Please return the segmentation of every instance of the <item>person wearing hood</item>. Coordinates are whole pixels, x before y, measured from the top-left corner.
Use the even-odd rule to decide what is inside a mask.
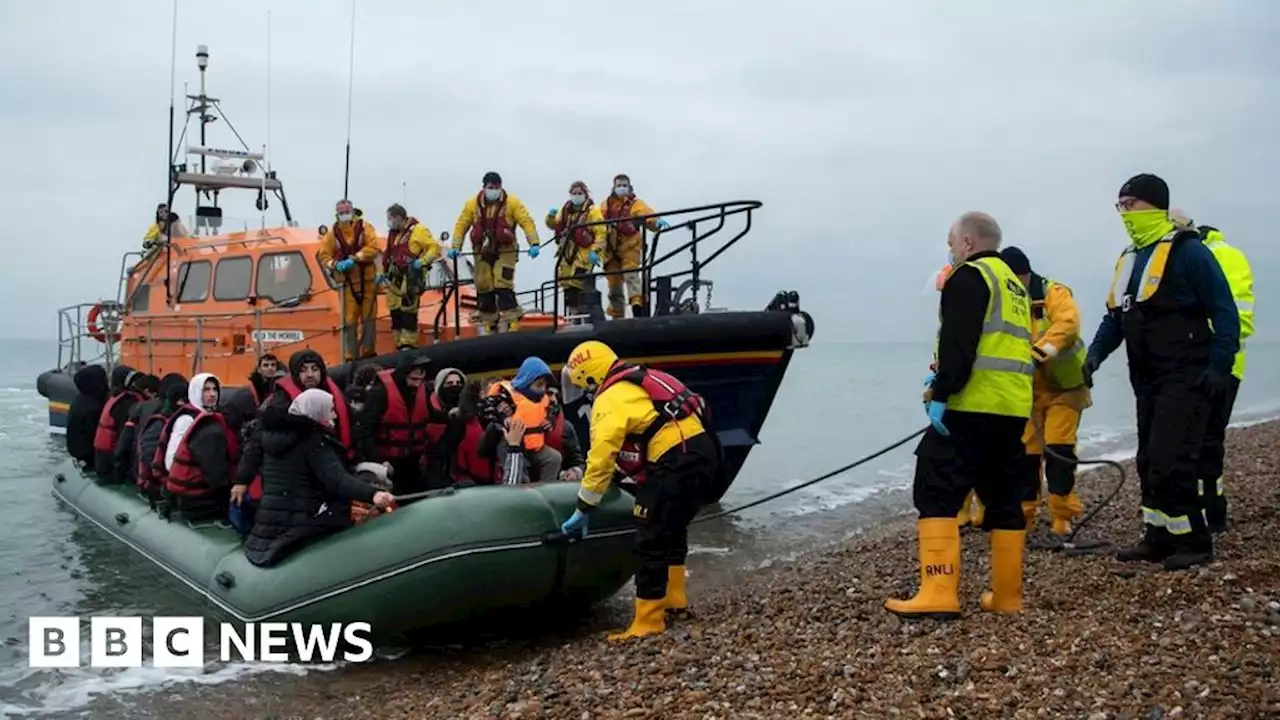
[[[429,229],[415,218],[409,217],[405,208],[398,203],[388,207],[387,216],[389,230],[386,249],[382,255],[383,270],[374,280],[387,288],[387,307],[397,350],[414,350],[417,346],[419,337],[418,320],[420,297],[426,286],[426,272],[440,255],[440,248]]]
[[[339,441],[348,451],[348,458],[352,458],[352,420],[345,397],[335,381],[329,376],[322,356],[314,350],[306,349],[293,353],[288,362],[288,375],[277,377],[273,390],[258,409],[256,427],[249,431],[236,472],[232,493],[233,498],[248,492],[255,500],[261,495],[260,471],[262,462],[261,429],[268,424],[278,424],[287,419],[288,410],[294,400],[306,389],[323,389],[336,399],[337,419],[334,424],[334,431]]]
[[[336,204],[336,219],[331,229],[322,237],[318,254],[321,266],[330,273],[343,290],[343,361],[351,362],[360,357],[368,357],[376,354],[376,311],[377,307],[376,262],[379,256],[377,233],[372,223],[354,213],[351,201],[344,198]]]
[[[262,429],[262,496],[256,507],[252,527],[244,545],[245,556],[254,566],[273,567],[304,544],[352,525],[350,502],[370,503],[381,509],[390,507],[394,500],[390,493],[379,491],[348,472],[345,449],[339,443],[333,430],[336,409],[335,398],[328,392],[312,388],[301,392],[291,403],[284,418],[273,418]]]
[[[73,379],[78,392],[69,407],[66,431],[66,451],[80,466],[92,469],[95,463],[95,453],[94,442],[98,424],[109,395],[109,382],[106,370],[101,365],[88,365],[77,371]]]
[[[188,404],[185,411],[174,414],[162,432],[159,446],[164,448],[164,496],[171,511],[177,511],[182,519],[193,522],[221,518],[226,512],[227,500],[239,454],[239,440],[219,406],[221,386],[217,377],[210,373],[199,373],[188,384]]]
[[[1212,403],[1230,388],[1234,358],[1239,350],[1240,320],[1237,305],[1221,266],[1193,228],[1178,228],[1169,216],[1170,192],[1166,181],[1152,174],[1140,174],[1124,182],[1115,205],[1131,242],[1117,260],[1104,316],[1089,347],[1085,368],[1087,383],[1110,354],[1125,344],[1130,382],[1135,395],[1138,444],[1136,461],[1141,487],[1142,541],[1117,553],[1118,560],[1162,563],[1166,570],[1177,571],[1212,562],[1213,544],[1198,492],[1197,469]]]
[[[463,415],[461,408],[462,395],[467,382],[467,376],[456,368],[444,368],[436,373],[428,408],[427,449],[423,469],[425,485],[430,489],[442,488],[453,484],[453,465],[459,448],[466,434],[467,419]]]
[[[546,217],[546,225],[555,232],[555,237],[559,245],[556,257],[556,277],[564,291],[565,315],[579,315],[581,296],[588,276],[596,266],[600,265],[605,242],[606,230],[600,210],[594,203],[585,182],[575,181],[569,188],[569,200],[560,208],[551,207]],[[594,276],[589,279],[594,289]],[[601,223],[587,226],[591,223]]]
[[[141,406],[153,402],[160,395],[160,379],[150,374],[134,373],[129,382],[129,387],[140,396],[129,408],[109,456],[110,460],[107,467],[98,470],[99,477],[110,477],[109,482],[133,484],[136,480],[136,459],[134,455],[136,444],[136,427]],[[109,419],[109,411],[104,407],[102,421],[99,425],[99,432],[103,431],[101,426]],[[95,453],[95,462],[101,462],[104,456]]]
[[[378,381],[370,390],[364,409],[356,423],[355,440],[358,457],[363,460],[390,463],[393,469],[392,477],[398,495],[422,491],[422,465],[428,444],[429,397],[432,392],[426,381],[431,362],[424,353],[401,353],[395,369],[380,370],[377,375]]]
[[[93,468],[100,482],[111,484],[118,481],[114,476],[114,453],[117,442],[126,422],[130,410],[136,402],[144,399],[141,392],[134,385],[143,375],[124,365],[114,368],[111,374],[111,392],[102,409],[94,436],[94,457]]]
[[[121,472],[121,462],[132,463],[129,473],[140,495],[147,497],[153,509],[161,498],[162,474],[156,471],[154,463],[161,435],[169,419],[186,403],[189,380],[178,373],[168,373],[160,380],[158,397],[135,404],[125,429],[133,436],[131,449],[117,448],[116,459],[117,474]],[[122,434],[122,444],[125,439]]]
[[[552,479],[559,476],[563,459],[561,453],[547,443],[548,412],[551,400],[546,390],[554,378],[547,363],[537,356],[524,359],[513,381],[500,381],[490,386],[486,394],[490,397],[499,396],[510,406],[510,412],[506,414],[505,423],[509,423],[512,418],[518,418],[524,426],[524,440],[516,450],[523,452],[531,466],[531,473],[540,478]],[[499,452],[499,458],[511,448],[504,443]]]

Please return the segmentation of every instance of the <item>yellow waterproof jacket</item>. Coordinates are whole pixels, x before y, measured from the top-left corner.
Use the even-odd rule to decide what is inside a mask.
[[[632,204],[627,215],[631,217],[648,215],[656,212],[641,199],[633,196],[630,200]],[[611,212],[615,214],[621,211],[621,206],[627,201],[611,193],[603,205],[603,215],[608,218]],[[640,233],[640,227],[638,222],[634,233],[623,233],[621,228],[617,225],[608,226],[608,233],[624,239],[634,237]],[[657,218],[650,218],[642,223],[652,231],[657,231]]]
[[[600,208],[592,203],[585,211],[570,211],[565,224],[566,236],[561,239],[562,248],[565,243],[573,244],[573,225],[597,222],[603,222],[604,218]],[[599,253],[603,252],[607,233],[607,227],[602,224],[583,228],[593,235],[593,243],[589,249]],[[553,213],[549,213],[546,218],[546,226],[553,231],[557,230],[560,216],[565,212],[563,207]]]
[[[1050,324],[1042,333],[1039,323],[1032,321],[1032,351],[1037,364],[1037,370],[1035,374],[1035,389],[1037,394],[1050,391],[1047,365],[1041,363],[1071,349],[1080,339],[1081,322],[1079,310],[1070,290],[1064,285],[1057,283],[1049,283],[1045,294],[1044,307],[1045,315]]]
[[[456,222],[452,239],[452,247],[456,250],[461,250],[464,242],[469,236],[472,227],[482,211],[486,219],[492,219],[501,203],[485,204],[481,210],[482,202],[480,196],[472,196],[466,201]],[[522,201],[512,193],[506,193],[504,209],[504,219],[514,235],[516,226],[522,229],[531,248],[540,244],[535,222]]]
[[[586,469],[579,491],[579,499],[590,505],[598,505],[608,488],[613,477],[617,455],[628,435],[641,433],[659,418],[652,401],[644,389],[634,383],[622,381],[612,384],[597,396],[593,404],[590,425],[590,446]],[[650,440],[646,457],[648,463],[654,462],[673,447],[705,431],[701,421],[695,414],[676,422],[666,422]]]
[[[420,259],[425,267],[429,265],[441,256],[442,252],[438,243],[427,226],[416,219],[412,219],[413,224],[407,240],[409,253],[412,257]],[[387,242],[387,249],[388,255],[395,245],[406,241],[402,238],[404,231],[389,231]]]
[[[1251,268],[1246,256],[1241,250],[1228,244],[1220,231],[1206,228],[1204,235],[1203,244],[1214,254],[1227,280],[1238,310],[1240,329],[1240,349],[1235,356],[1232,373],[1239,380],[1243,379],[1246,362],[1245,340],[1254,333],[1254,304],[1253,281]]]
[[[373,280],[375,273],[374,261],[379,257],[378,236],[372,224],[361,218],[356,218],[350,222],[335,222],[322,238],[318,253],[321,265],[332,272],[336,263],[345,255],[357,262],[356,266],[340,274],[334,273],[346,282],[357,282],[363,277],[367,280]],[[358,247],[354,247],[354,239],[356,223],[361,224],[362,228]]]

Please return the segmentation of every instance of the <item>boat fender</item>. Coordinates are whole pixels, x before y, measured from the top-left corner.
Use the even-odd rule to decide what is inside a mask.
[[[121,513],[115,514],[115,519],[118,524],[123,525],[127,524],[129,521],[129,517],[127,513]]]
[[[225,589],[232,589],[235,585],[235,578],[230,572],[222,571],[215,576],[215,580],[219,585]]]

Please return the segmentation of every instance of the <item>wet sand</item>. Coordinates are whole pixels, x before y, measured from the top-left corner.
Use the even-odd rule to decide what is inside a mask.
[[[1030,551],[1021,615],[997,616],[979,611],[977,599],[987,581],[987,541],[980,531],[965,532],[961,590],[966,615],[956,622],[903,622],[881,609],[884,597],[910,595],[917,580],[914,525],[904,493],[879,510],[874,530],[824,544],[788,561],[751,572],[707,573],[719,561],[714,555],[691,558],[690,596],[697,617],[670,625],[665,636],[613,646],[602,635],[629,620],[629,600],[621,596],[583,620],[477,646],[419,650],[402,658],[298,677],[264,675],[221,686],[178,685],[149,695],[99,699],[90,709],[92,718],[241,718],[736,718],[1255,718],[1280,716],[1280,422],[1231,431],[1226,482],[1234,525],[1216,542],[1217,560],[1210,566],[1172,574],[1146,563],[1121,564],[1108,554],[1072,556],[1062,552]],[[1116,499],[1080,535],[1126,545],[1139,539],[1138,482],[1129,462],[1129,481]],[[1083,475],[1078,488],[1088,508],[1115,485],[1113,471]]]

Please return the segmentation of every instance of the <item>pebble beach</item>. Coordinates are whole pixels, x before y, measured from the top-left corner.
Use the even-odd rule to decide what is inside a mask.
[[[987,581],[987,540],[980,531],[965,531],[961,589],[966,615],[956,622],[902,621],[881,609],[886,596],[909,596],[916,584],[914,517],[892,520],[861,536],[813,549],[800,557],[708,587],[690,579],[692,617],[670,624],[666,635],[614,646],[602,634],[628,620],[613,607],[566,629],[474,647],[418,651],[396,660],[295,677],[268,675],[246,679],[237,685],[177,685],[142,697],[97,699],[88,711],[93,718],[444,718],[472,719],[563,718],[574,720],[721,718],[1080,718],[1084,720],[1178,718],[1280,718],[1280,422],[1231,430],[1226,477],[1233,526],[1216,541],[1217,560],[1209,566],[1172,574],[1155,565],[1118,563],[1111,555],[1029,550],[1021,615],[997,616],[979,611],[977,600]],[[1124,463],[1130,479],[1112,504],[1100,512],[1078,537],[1128,545],[1140,536],[1137,480],[1131,463]],[[1089,508],[1114,487],[1115,472],[1105,469],[1080,476],[1079,491]]]

